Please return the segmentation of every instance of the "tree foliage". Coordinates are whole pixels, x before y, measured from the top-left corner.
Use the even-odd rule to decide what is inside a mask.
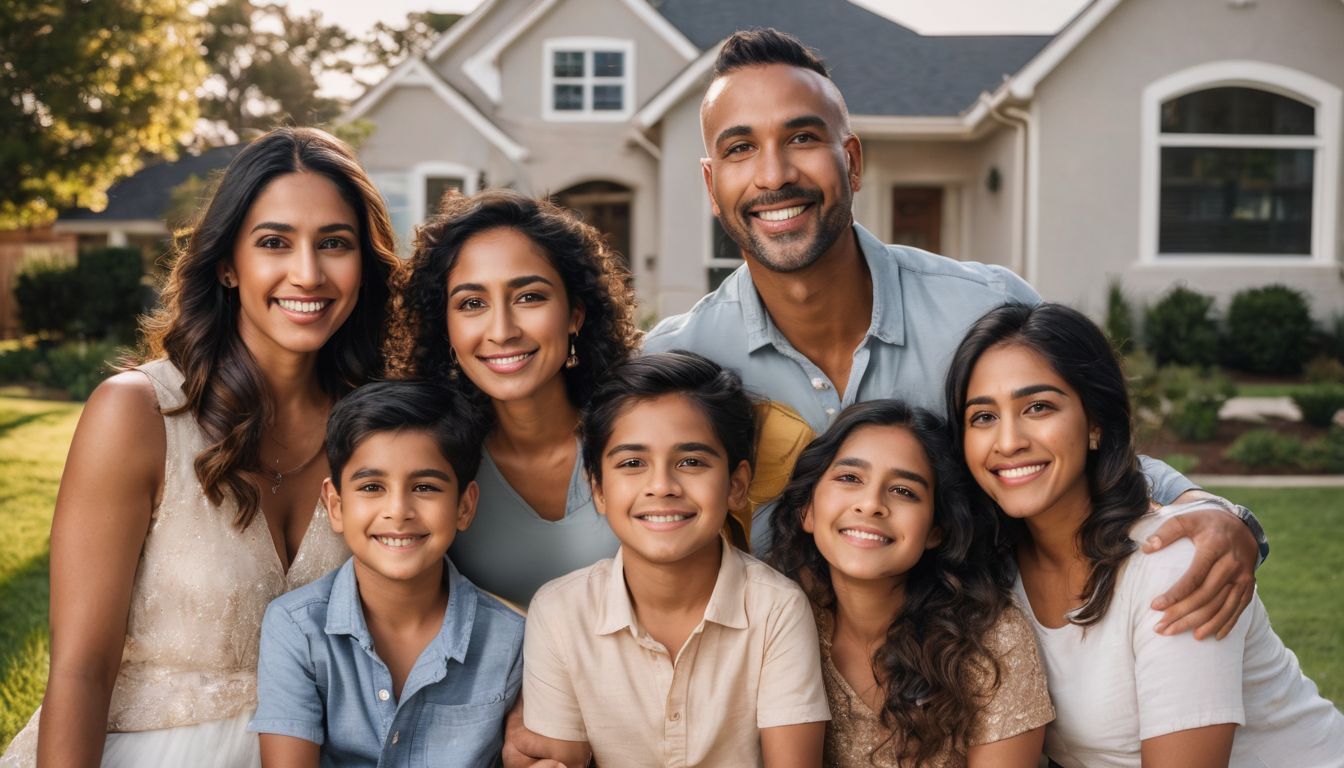
[[[60,208],[78,206],[97,208],[105,204],[105,191],[114,181],[137,170],[146,155],[172,155],[197,121],[196,90],[205,72],[197,44],[199,23],[178,0],[5,0],[0,3],[0,159],[0,229],[48,223]]]
[[[463,17],[459,13],[414,12],[408,15],[405,26],[397,27],[381,22],[376,23],[363,40],[367,66],[380,68],[379,72],[390,70],[406,58],[424,53],[437,38]]]
[[[340,99],[319,95],[320,79],[327,73],[353,74],[356,39],[338,26],[323,23],[318,12],[293,16],[285,6],[240,0],[225,0],[209,7],[205,13],[202,46],[211,75],[201,96],[203,115],[243,141],[280,123],[322,124],[336,117],[344,106]]]

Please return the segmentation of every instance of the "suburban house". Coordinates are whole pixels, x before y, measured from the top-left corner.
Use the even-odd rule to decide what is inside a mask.
[[[1225,299],[1238,289],[1278,282],[1306,291],[1319,318],[1344,310],[1341,264],[1341,90],[1344,84],[1344,3],[1339,0],[1093,0],[1055,36],[924,36],[844,0],[486,0],[420,56],[402,64],[352,106],[344,119],[369,121],[374,129],[359,155],[388,201],[402,244],[446,190],[504,186],[551,197],[583,213],[627,257],[646,315],[682,312],[741,261],[712,218],[701,180],[698,108],[718,46],[735,29],[767,24],[793,33],[825,55],[864,145],[864,186],[854,202],[857,219],[882,238],[939,251],[955,258],[1004,264],[1026,277],[1046,296],[1101,314],[1109,280],[1117,280],[1140,301],[1150,301],[1178,281]]]

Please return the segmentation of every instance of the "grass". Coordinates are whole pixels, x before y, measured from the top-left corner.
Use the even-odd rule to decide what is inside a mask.
[[[1301,488],[1285,489],[1210,487],[1212,491],[1253,509],[1264,527],[1271,543],[1271,555],[1257,574],[1258,589],[1276,633],[1297,656],[1305,673],[1317,684],[1322,695],[1338,706],[1344,703],[1344,488]]]
[[[65,456],[81,408],[78,404],[0,397],[0,529],[6,533],[0,544],[0,744],[6,744],[24,724],[41,699],[47,673],[48,649],[48,557],[50,518]]]
[[[8,743],[41,700],[47,672],[48,531],[61,469],[81,405],[0,396],[0,524],[6,535],[0,542],[0,746]],[[1277,632],[1296,653],[1305,671],[1319,686],[1323,696],[1337,703],[1344,702],[1344,488],[1269,489],[1213,488],[1218,492],[1254,509],[1270,535],[1274,553],[1259,574],[1259,589]]]

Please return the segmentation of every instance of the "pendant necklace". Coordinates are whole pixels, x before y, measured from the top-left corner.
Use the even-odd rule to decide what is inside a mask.
[[[305,469],[310,465],[323,453],[325,446],[325,441],[323,441],[315,452],[309,458],[293,469],[283,472],[279,471],[278,466],[279,459],[276,460],[276,468],[270,490],[273,495],[277,495],[283,481],[287,475],[292,475]]]

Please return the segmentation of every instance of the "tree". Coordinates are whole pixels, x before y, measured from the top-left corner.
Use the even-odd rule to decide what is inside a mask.
[[[285,6],[274,4],[255,4],[249,0],[225,0],[206,9],[202,45],[211,74],[201,98],[204,115],[224,130],[226,140],[243,140],[288,120],[300,124],[322,124],[336,117],[344,105],[339,99],[318,95],[319,81],[326,73],[352,74],[354,67],[351,58],[357,41],[338,26],[324,24],[318,12],[293,17]]]
[[[408,57],[423,54],[437,38],[463,17],[460,13],[414,12],[409,14],[405,26],[395,27],[382,22],[377,22],[363,41],[367,56],[366,65],[374,68],[381,74],[391,69]]]
[[[0,229],[48,223],[62,207],[100,207],[105,204],[105,191],[115,180],[137,171],[146,155],[173,155],[198,118],[195,92],[205,72],[197,45],[198,22],[178,0],[5,0],[0,3],[0,159]]]

